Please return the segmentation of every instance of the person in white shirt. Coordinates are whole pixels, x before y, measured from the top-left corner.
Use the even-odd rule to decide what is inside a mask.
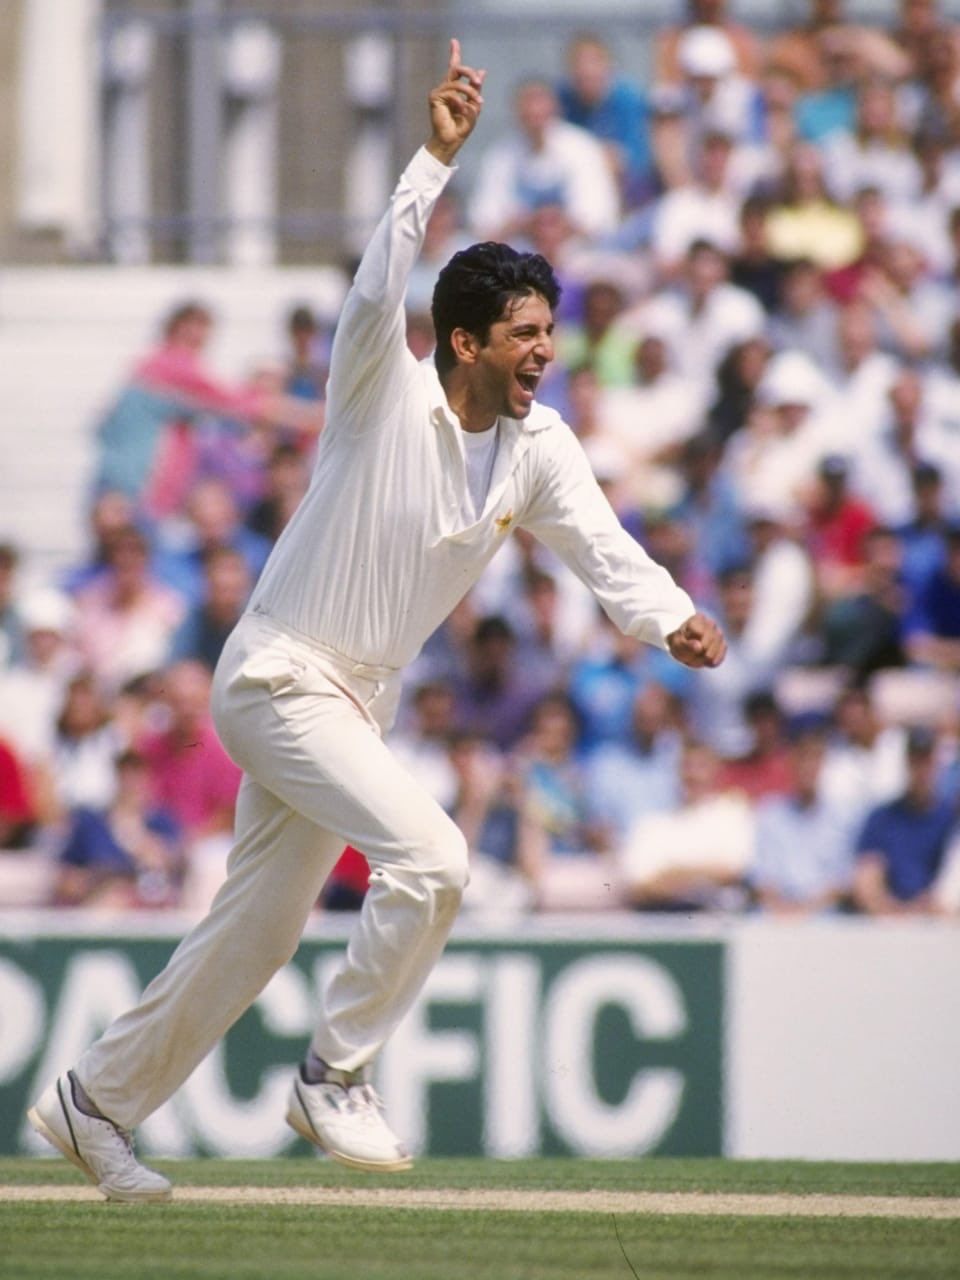
[[[522,525],[548,544],[591,588],[618,626],[694,667],[716,666],[724,657],[723,633],[620,527],[571,431],[556,413],[536,405],[535,390],[551,357],[556,281],[544,258],[485,243],[456,254],[441,274],[434,294],[435,362],[416,360],[405,344],[404,292],[430,212],[481,112],[483,73],[464,64],[453,40],[447,75],[430,94],[431,135],[407,167],[362,259],[337,328],[328,387],[327,418],[310,489],[274,549],[244,616],[226,645],[214,681],[213,710],[220,737],[245,772],[237,807],[236,838],[225,882],[205,919],[190,932],[136,1009],[122,1016],[31,1108],[30,1121],[114,1200],[166,1200],[171,1184],[134,1158],[128,1133],[174,1092],[293,953],[317,896],[347,843],[364,852],[371,867],[369,887],[341,965],[324,992],[319,1024],[292,1088],[287,1117],[295,1131],[351,1167],[383,1171],[408,1168],[411,1158],[386,1123],[368,1075],[371,1062],[419,992],[446,942],[469,874],[464,835],[383,742],[399,698],[401,669],[469,589],[512,527]]]
[[[516,128],[494,143],[483,154],[468,209],[469,221],[477,237],[497,240],[530,235],[532,219],[538,210],[549,205],[561,208],[573,234],[593,241],[616,231],[620,215],[619,190],[602,143],[587,130],[562,119],[555,89],[545,81],[529,80],[520,85],[515,96]]]

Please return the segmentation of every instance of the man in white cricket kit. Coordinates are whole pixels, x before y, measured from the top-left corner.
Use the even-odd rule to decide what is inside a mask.
[[[480,117],[484,73],[463,64],[454,39],[446,77],[430,94],[431,137],[411,160],[362,259],[338,327],[331,363],[326,424],[310,489],[278,544],[217,668],[212,706],[223,743],[244,769],[227,878],[207,917],[190,932],[134,1009],[121,1017],[30,1109],[30,1122],[113,1200],[163,1200],[172,1192],[167,1179],[136,1161],[129,1132],[172,1095],[296,949],[307,917],[346,842],[364,851],[372,868],[368,893],[338,971],[324,994],[319,1024],[292,1088],[287,1120],[298,1133],[347,1165],[376,1171],[407,1168],[410,1158],[388,1126],[368,1077],[373,1058],[413,1001],[443,949],[468,878],[467,848],[460,830],[383,745],[397,705],[401,669],[468,590],[513,527],[523,526],[551,547],[592,590],[617,625],[693,667],[716,666],[726,650],[721,632],[620,527],[570,429],[556,413],[535,404],[535,388],[553,354],[553,310],[560,293],[550,266],[540,257],[489,243],[457,253],[438,279],[433,306],[438,348],[434,361],[417,362],[405,345],[404,292],[432,208],[453,172],[451,164]]]

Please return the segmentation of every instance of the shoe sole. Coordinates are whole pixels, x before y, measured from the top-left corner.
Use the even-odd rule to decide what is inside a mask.
[[[409,1156],[391,1161],[368,1161],[339,1151],[324,1143],[307,1119],[299,1110],[291,1106],[286,1114],[286,1122],[301,1137],[327,1154],[330,1158],[347,1167],[364,1172],[399,1172],[413,1168],[413,1159]]]
[[[27,1113],[28,1122],[38,1133],[81,1171],[90,1183],[96,1187],[109,1202],[118,1203],[156,1203],[168,1201],[172,1198],[172,1189],[162,1192],[128,1194],[121,1192],[104,1190],[93,1172],[76,1150],[48,1125],[35,1106],[29,1109]]]

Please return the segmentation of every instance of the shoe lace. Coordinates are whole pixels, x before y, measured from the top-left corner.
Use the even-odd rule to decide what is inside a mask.
[[[348,1108],[358,1113],[365,1113],[377,1116],[384,1111],[384,1103],[374,1087],[369,1082],[350,1086],[346,1090]]]

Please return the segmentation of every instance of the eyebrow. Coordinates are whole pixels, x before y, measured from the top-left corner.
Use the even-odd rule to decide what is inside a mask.
[[[520,335],[524,333],[530,333],[539,331],[542,327],[532,322],[520,323],[522,324],[511,325],[508,331],[511,335]],[[544,327],[548,334],[553,334],[555,327],[555,322],[551,321],[548,325]]]

